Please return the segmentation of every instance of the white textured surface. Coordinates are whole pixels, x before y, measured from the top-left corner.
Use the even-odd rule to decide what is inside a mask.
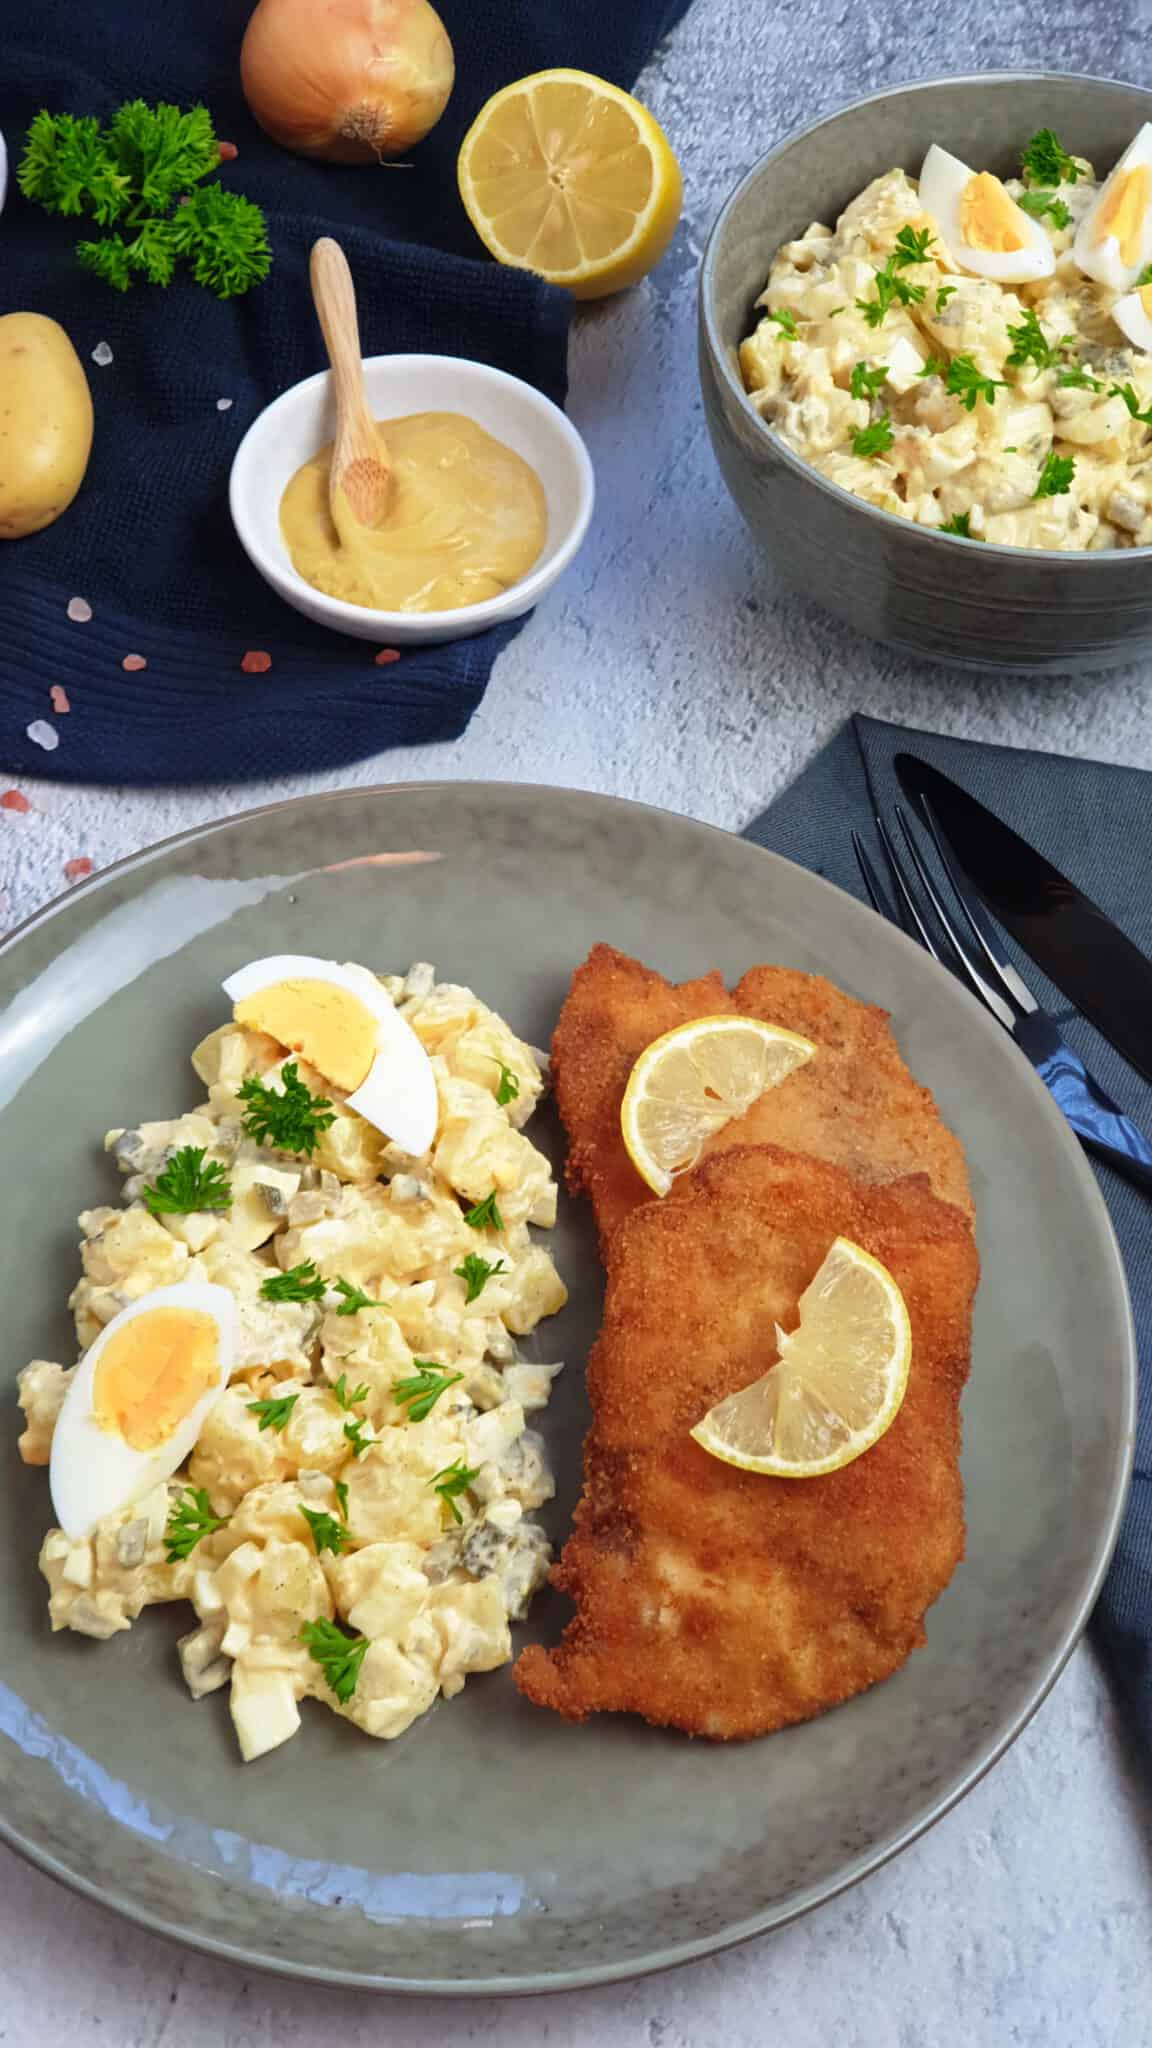
[[[769,8],[764,0],[699,0],[644,84],[686,168],[686,221],[656,281],[622,302],[582,314],[573,344],[571,408],[598,465],[596,529],[577,567],[499,664],[485,704],[461,743],[385,755],[331,778],[173,793],[92,792],[29,784],[30,814],[0,813],[3,923],[25,915],[64,886],[64,861],[87,854],[98,866],[199,820],[309,787],[433,776],[543,780],[634,795],[728,826],[741,826],[853,708],[968,735],[1152,765],[1152,673],[1142,669],[1084,681],[1000,681],[920,668],[863,643],[772,588],[719,482],[704,435],[694,373],[693,287],[697,257],[719,202],[752,157],[785,131],[881,83],[960,69],[973,52],[984,69],[1036,63],[1147,81],[1150,0],[1036,11],[1017,0],[937,11],[902,1]],[[1,2041],[8,2048],[309,2048],[317,2039],[358,2048],[386,2040],[430,2048],[465,2040],[517,2048],[763,2048],[1137,2048],[1152,2037],[1152,1859],[1148,1768],[1127,1767],[1117,1720],[1091,1654],[1082,1648],[1016,1748],[952,1816],[868,1883],[778,1936],[703,1965],[626,1988],[516,2004],[388,2003],[258,1979],[180,1952],[58,1892],[48,1881],[0,1851]]]

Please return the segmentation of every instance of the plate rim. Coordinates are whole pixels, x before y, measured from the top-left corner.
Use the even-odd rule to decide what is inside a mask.
[[[1129,1490],[1135,1447],[1138,1357],[1131,1299],[1118,1243],[1100,1188],[1077,1140],[1034,1070],[1025,1063],[1019,1078],[1061,1142],[1083,1196],[1099,1223],[1123,1315],[1124,1440],[1108,1516],[1097,1538],[1095,1560],[1060,1645],[1045,1660],[1042,1677],[989,1746],[963,1775],[882,1845],[859,1852],[832,1883],[812,1883],[784,1908],[761,1910],[717,1933],[677,1942],[644,1955],[536,1974],[452,1978],[413,1977],[300,1963],[183,1926],[124,1893],[111,1897],[107,1888],[25,1836],[0,1809],[0,1841],[22,1859],[77,1894],[162,1938],[229,1964],[296,1982],[320,1983],[373,1993],[454,1999],[540,1996],[633,1981],[720,1954],[786,1927],[839,1896],[888,1863],[950,1813],[1005,1755],[1048,1697],[1083,1635],[1116,1547]],[[282,798],[185,827],[111,863],[80,883],[55,895],[0,938],[0,958],[82,896],[95,895],[108,881],[171,851],[259,819],[308,807],[413,794],[446,796],[475,791],[540,799],[573,798],[675,822],[706,837],[739,842],[768,864],[804,876],[805,883],[864,912],[868,907],[823,876],[737,832],[668,808],[606,792],[542,783],[464,777],[348,785]],[[997,1026],[974,997],[947,976],[954,997],[981,1028]],[[903,933],[890,926],[891,936],[927,970],[946,977],[945,970]]]

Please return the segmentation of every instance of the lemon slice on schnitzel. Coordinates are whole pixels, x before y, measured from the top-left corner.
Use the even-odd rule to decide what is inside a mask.
[[[906,1393],[911,1360],[911,1329],[904,1297],[886,1266],[849,1239],[837,1238],[799,1302],[797,1330],[789,1334],[777,1329],[779,1360],[763,1377],[712,1407],[690,1433],[709,1454],[747,1471],[800,1478],[833,1472],[855,1460],[879,1441],[894,1420]]]
[[[665,1196],[675,1176],[694,1165],[706,1140],[748,1109],[765,1090],[778,1084],[817,1053],[814,1043],[779,1026],[735,1013],[694,1019],[661,1036],[644,1050],[632,1069],[621,1107],[621,1133],[631,1161],[650,1188]]]

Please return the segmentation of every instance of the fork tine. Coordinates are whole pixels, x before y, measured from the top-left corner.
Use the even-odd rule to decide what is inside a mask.
[[[983,908],[973,894],[952,855],[929,799],[925,796],[922,800],[921,817],[971,933],[995,982],[1010,1003],[1014,1001],[1030,1013],[1037,1008],[1036,1000],[1010,963],[997,956]]]
[[[895,845],[880,815],[874,815],[877,831],[901,909],[901,921],[910,936],[918,937],[920,942],[932,957],[944,964],[939,945],[920,912],[899,860]]]
[[[997,981],[990,983],[972,956],[937,888],[916,843],[905,811],[897,805],[894,813],[920,884],[947,938],[958,963],[961,974],[973,991],[1007,1028],[1013,1029],[1020,1007],[993,961]]]
[[[900,924],[900,919],[878,876],[859,832],[853,829],[851,839],[860,872],[873,909],[880,915],[895,924]]]

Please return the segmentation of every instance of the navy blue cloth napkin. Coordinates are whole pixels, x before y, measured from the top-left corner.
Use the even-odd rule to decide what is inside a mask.
[[[865,896],[850,842],[853,826],[870,839],[873,810],[887,817],[902,798],[891,766],[893,754],[908,748],[955,778],[1061,867],[1147,952],[1152,954],[1152,799],[1147,771],[958,740],[859,717],[846,726],[744,836],[813,870],[860,899]],[[1152,1202],[1106,1166],[1096,1171],[1125,1262],[1142,1364],[1134,1476],[1120,1538],[1094,1618],[1095,1634],[1152,1755]],[[1026,979],[1103,1084],[1144,1129],[1152,1129],[1152,1088],[1077,1014],[1028,959],[1006,940]]]
[[[92,386],[96,421],[92,461],[79,498],[52,528],[0,546],[0,769],[118,786],[241,780],[327,768],[395,745],[454,738],[463,730],[516,623],[441,648],[407,650],[391,666],[375,666],[376,647],[316,627],[277,600],[242,553],[227,511],[227,480],[233,452],[254,416],[278,393],[326,362],[306,283],[308,248],[320,233],[344,244],[357,283],[364,353],[419,350],[471,355],[525,378],[563,402],[570,295],[487,260],[457,197],[454,161],[464,132],[489,94],[514,78],[559,64],[587,69],[627,86],[688,0],[562,0],[442,0],[439,9],[455,45],[458,81],[445,115],[405,168],[319,165],[278,149],[254,124],[240,92],[238,60],[249,0],[182,0],[170,7],[133,0],[42,0],[8,14],[0,57],[0,119],[14,172],[28,121],[38,109],[106,116],[127,97],[208,105],[217,133],[239,149],[221,177],[267,210],[274,263],[267,282],[226,303],[188,282],[118,293],[78,269],[71,251],[85,226],[27,205],[12,183],[0,226],[0,312],[35,310],[59,320],[73,341]],[[272,656],[266,674],[244,674],[240,661],[250,649]],[[50,754],[26,734],[44,721],[58,738]],[[88,624],[67,617],[73,596],[92,606]],[[60,716],[49,693],[62,685],[71,708]],[[120,665],[130,653],[148,664],[133,674]],[[103,367],[91,359],[101,341],[113,352]]]

